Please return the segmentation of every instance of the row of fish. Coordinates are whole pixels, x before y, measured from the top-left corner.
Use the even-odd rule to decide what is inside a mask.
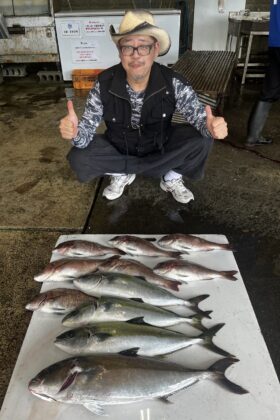
[[[106,259],[87,259],[83,258],[75,259],[60,259],[50,263],[45,267],[43,271],[34,277],[35,280],[40,282],[49,281],[69,281],[74,280],[82,276],[88,275],[97,271],[104,273],[112,272],[117,273],[140,277],[152,283],[171,290],[178,290],[182,282],[187,283],[192,281],[205,280],[210,280],[218,278],[234,281],[238,279],[235,277],[236,271],[220,271],[211,269],[198,264],[193,263],[183,260],[167,260],[156,265],[153,270],[139,261],[128,259],[120,259],[117,255]]]
[[[164,236],[156,242],[162,249],[150,242],[156,241],[156,238],[143,238],[132,235],[119,235],[107,241],[113,247],[108,247],[91,241],[83,240],[72,240],[61,243],[53,250],[53,254],[65,257],[93,257],[109,255],[120,255],[127,254],[135,256],[160,257],[179,257],[181,253],[204,251],[223,250],[233,250],[229,244],[221,244],[209,241],[194,235],[180,234],[172,234]]]
[[[72,329],[64,332],[55,338],[55,346],[75,356],[52,365],[40,372],[29,384],[29,390],[35,395],[43,399],[82,405],[94,413],[103,414],[105,405],[124,404],[155,398],[166,400],[171,395],[204,379],[213,379],[219,384],[237,394],[245,394],[246,390],[225,378],[225,370],[238,360],[228,352],[215,345],[212,340],[224,324],[218,324],[209,329],[205,328],[201,321],[204,316],[210,318],[211,311],[202,311],[197,305],[209,295],[197,296],[187,300],[173,295],[166,288],[177,290],[182,281],[188,281],[219,278],[235,280],[234,271],[220,272],[181,260],[170,260],[157,264],[153,270],[138,261],[120,258],[123,252],[133,255],[167,256],[177,258],[179,252],[154,255],[159,248],[140,238],[124,235],[113,239],[108,243],[115,248],[106,247],[89,241],[67,241],[55,248],[54,253],[68,257],[49,264],[43,271],[34,278],[38,281],[72,281],[76,289],[61,288],[42,293],[26,306],[28,309],[65,315],[61,324]],[[205,346],[210,350],[226,357],[202,371],[191,369],[166,361],[159,361],[152,357],[171,353],[197,344]],[[200,332],[194,337],[165,328],[185,322]],[[166,235],[158,245],[172,249],[170,242],[182,247],[182,239],[179,235]],[[164,308],[177,305],[191,310],[191,315],[183,316]],[[92,259],[92,257],[111,254],[115,256],[105,259]],[[173,248],[186,253],[186,249]],[[144,253],[139,253],[139,249],[144,249]]]

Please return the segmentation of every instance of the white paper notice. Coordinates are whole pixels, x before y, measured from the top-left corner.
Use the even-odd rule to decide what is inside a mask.
[[[104,19],[98,19],[93,18],[83,21],[83,27],[84,33],[88,36],[105,36],[105,24]]]
[[[74,37],[72,38],[80,37],[80,23],[78,22],[71,21],[67,22],[61,23],[60,28],[61,26],[61,33],[63,37]]]
[[[93,62],[101,61],[100,60],[99,48],[99,44],[95,41],[84,41],[80,40],[82,41],[77,41],[73,42],[71,46],[72,50],[72,59],[74,63]]]

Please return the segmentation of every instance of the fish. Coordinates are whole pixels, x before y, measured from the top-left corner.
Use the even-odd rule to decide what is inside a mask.
[[[201,265],[180,260],[167,260],[169,261],[162,262],[156,265],[153,270],[157,274],[169,278],[173,278],[187,283],[191,281],[219,279],[223,279],[227,280],[236,281],[237,279],[234,275],[238,272],[234,270],[230,271],[219,271],[213,270]]]
[[[107,259],[60,259],[50,263],[39,274],[34,276],[34,280],[39,282],[50,281],[70,281],[74,279],[93,272],[97,270],[99,265],[103,263],[112,259],[118,258],[118,256],[114,256]]]
[[[116,236],[107,242],[117,248],[118,248],[128,254],[135,256],[160,257],[166,257],[177,258],[180,256],[180,252],[166,251],[161,249],[157,247],[153,244],[148,241],[151,240],[156,240],[153,238],[149,239],[149,240],[135,236],[131,235],[123,235],[119,236]]]
[[[128,275],[115,273],[97,273],[74,280],[75,287],[87,294],[95,296],[107,296],[140,300],[145,303],[161,307],[164,306],[185,306],[197,313],[199,313],[204,316],[210,318],[210,311],[203,311],[198,308],[199,303],[210,296],[207,294],[197,296],[187,300],[175,296],[169,291],[147,282],[142,279]]]
[[[194,235],[183,234],[177,233],[179,234],[172,234],[166,235],[159,239],[157,243],[160,247],[167,249],[180,251],[180,252],[188,254],[188,251],[206,251],[221,250],[225,250],[232,251],[232,248],[230,244],[221,244],[209,241]]]
[[[61,243],[53,249],[52,254],[69,257],[93,257],[102,256],[110,254],[117,255],[122,255],[126,253],[116,248],[109,247],[99,244],[95,242],[84,240],[70,240]]]
[[[149,282],[162,287],[173,290],[178,291],[181,284],[181,282],[176,281],[168,280],[154,273],[150,268],[139,262],[134,260],[128,259],[111,259],[109,262],[109,259],[99,265],[98,270],[104,273],[112,272],[126,274],[133,276],[137,276],[143,278]]]
[[[102,355],[98,356],[81,356],[71,357],[55,363],[45,368],[29,381],[28,388],[33,395],[41,399],[51,402],[57,401],[63,403],[82,405],[91,412],[98,415],[104,415],[105,407],[122,404],[135,403],[147,400],[158,399],[163,402],[169,402],[168,398],[177,392],[186,389],[195,384],[208,379],[213,381],[228,391],[238,395],[248,394],[247,390],[229,380],[225,375],[227,369],[239,360],[235,358],[224,358],[214,363],[206,370],[191,369],[173,362],[142,357],[131,357],[119,355]]]
[[[93,303],[97,300],[92,296],[87,295],[79,290],[64,288],[57,288],[41,293],[33,298],[31,302],[26,305],[27,310],[49,313],[61,314],[65,314],[74,310],[75,308],[83,303],[89,302]]]
[[[97,323],[69,330],[56,337],[54,343],[57,347],[66,352],[73,355],[83,355],[117,353],[134,356],[146,356],[151,357],[169,354],[182,349],[187,348],[193,345],[200,344],[206,347],[210,350],[220,355],[235,357],[214,344],[212,340],[218,331],[225,325],[224,323],[218,324],[206,330],[196,337],[190,337],[182,333],[158,327],[143,325],[139,325],[127,322],[104,322],[102,323]]]
[[[187,323],[200,330],[206,330],[201,323],[202,315],[194,315],[187,317],[181,316],[168,310],[151,305],[123,298],[107,297],[103,297],[90,303],[83,304],[76,308],[65,316],[62,320],[63,326],[73,328],[88,325],[92,323],[106,322],[129,321],[138,324],[147,324],[160,327],[167,327],[182,323]]]

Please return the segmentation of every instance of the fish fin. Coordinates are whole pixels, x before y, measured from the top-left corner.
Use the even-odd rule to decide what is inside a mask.
[[[139,347],[134,347],[136,348],[132,348],[125,350],[124,350],[118,353],[121,355],[134,357],[138,356]]]
[[[132,324],[143,325],[150,325],[148,324],[144,321],[144,317],[143,316],[141,317],[136,317],[131,319],[125,322]]]
[[[211,295],[207,294],[203,294],[205,295],[201,295],[194,297],[190,299],[189,298],[189,302],[190,302],[195,305],[197,305],[202,301],[209,297]]]
[[[114,255],[106,259],[104,259],[104,262],[109,261],[116,260],[114,259],[119,259],[120,257],[120,255]],[[98,271],[97,269],[96,271]]]
[[[105,414],[104,410],[100,404],[94,402],[92,403],[85,403],[83,404],[85,408],[92,412],[92,413],[103,416],[107,416],[107,414]]]
[[[174,403],[168,400],[169,396],[174,395],[172,394],[168,394],[168,395],[161,397],[158,398],[158,400],[167,404],[172,404]]]
[[[59,393],[63,391],[69,387],[69,385],[70,387],[75,380],[77,375],[80,372],[76,371],[72,373],[66,378],[66,379],[62,385],[59,391],[57,392]]]
[[[237,358],[228,357],[217,361],[208,368],[208,371],[212,371],[215,375],[213,378],[217,383],[225,389],[226,389],[236,394],[242,395],[248,393],[249,391],[227,379],[225,375],[225,370],[233,364],[239,361]]]
[[[139,298],[130,298],[130,300],[141,303],[144,303],[143,299]]]
[[[211,328],[204,332],[198,337],[204,339],[203,345],[210,350],[216,353],[227,357],[231,357],[233,358],[234,356],[228,352],[215,345],[212,340],[213,338],[220,329],[225,325],[224,323],[220,323]]]

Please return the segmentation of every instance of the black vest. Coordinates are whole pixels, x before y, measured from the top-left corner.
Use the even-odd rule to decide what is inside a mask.
[[[128,155],[143,156],[164,151],[164,145],[168,139],[169,130],[171,126],[171,121],[175,108],[175,97],[172,82],[172,78],[176,73],[168,68],[157,63],[153,63],[148,84],[145,95],[141,112],[140,127],[135,130],[131,125],[131,106],[128,94],[126,88],[126,73],[121,64],[112,67],[102,72],[98,78],[100,85],[100,93],[104,111],[103,117],[107,127],[106,135],[112,145],[116,147],[119,152]]]

